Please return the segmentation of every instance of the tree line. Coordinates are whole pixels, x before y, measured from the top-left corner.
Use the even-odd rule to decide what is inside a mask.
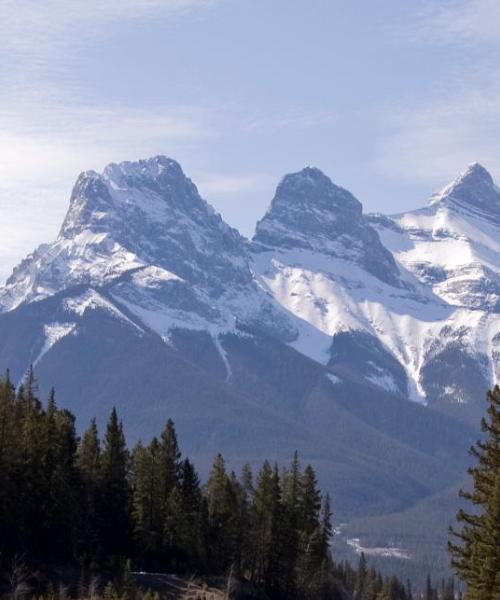
[[[192,462],[181,456],[174,423],[168,420],[162,433],[147,444],[139,443],[129,452],[116,409],[112,410],[102,440],[94,419],[79,440],[76,433],[74,416],[67,410],[58,408],[53,391],[45,404],[37,397],[37,382],[31,368],[23,384],[16,390],[7,374],[0,382],[0,559],[4,567],[15,557],[24,556],[34,565],[71,561],[90,571],[108,570],[120,567],[126,558],[131,558],[136,569],[165,572],[224,574],[231,570],[246,577],[272,597],[321,597],[328,586],[331,562],[329,544],[332,533],[330,498],[319,490],[314,470],[309,464],[303,469],[296,454],[289,468],[280,469],[266,461],[255,475],[247,464],[239,475],[228,471],[223,457],[218,454],[203,486]]]
[[[53,390],[44,404],[38,397],[36,377],[30,368],[23,384],[16,389],[7,373],[0,381],[0,570],[21,556],[32,565],[73,563],[88,572],[111,572],[122,569],[127,559],[131,559],[136,570],[219,575],[233,574],[246,579],[270,598],[338,598],[350,595],[357,600],[413,600],[412,588],[393,577],[385,577],[367,566],[363,555],[356,569],[346,563],[336,564],[331,555],[332,511],[328,494],[321,494],[313,467],[302,468],[297,453],[285,469],[265,461],[255,475],[247,464],[239,474],[229,471],[221,454],[216,456],[206,482],[202,484],[191,460],[182,457],[173,421],[168,420],[160,436],[145,444],[140,442],[129,452],[118,413],[113,409],[101,439],[94,419],[81,437],[76,435],[75,418],[70,412],[57,406]],[[473,511],[460,510],[457,517],[460,526],[449,546],[456,572],[467,586],[466,600],[491,600],[500,597],[500,387],[488,392],[488,413],[481,425],[485,436],[470,450],[478,464],[470,469],[474,489],[461,495],[475,505]],[[429,580],[422,596],[426,600],[449,600],[457,596],[452,579],[435,589]]]

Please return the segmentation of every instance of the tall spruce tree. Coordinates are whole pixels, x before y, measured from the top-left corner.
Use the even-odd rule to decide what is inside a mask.
[[[129,556],[130,551],[131,530],[130,509],[130,499],[131,493],[129,483],[129,458],[122,426],[118,419],[116,409],[113,408],[107,426],[101,459],[101,474],[100,499],[102,544],[105,555],[112,561],[117,557]]]
[[[20,477],[19,466],[20,459],[18,443],[19,439],[19,422],[16,418],[15,395],[15,390],[10,380],[10,374],[7,370],[4,380],[0,380],[0,556],[5,555],[15,544],[18,537],[19,507],[17,497],[17,485]]]
[[[450,529],[454,540],[448,544],[452,557],[452,563],[458,575],[467,585],[466,600],[489,600],[500,595],[500,510],[500,387],[496,386],[487,395],[487,416],[481,420],[481,427],[484,437],[471,448],[471,454],[476,461],[476,465],[468,470],[474,483],[472,491],[461,491],[461,496],[472,504],[473,510],[460,509],[457,515],[457,520],[461,528],[457,531]]]
[[[220,572],[224,572],[235,563],[239,552],[238,493],[226,471],[224,459],[220,453],[215,458],[205,489],[207,499],[208,519],[208,526],[207,539],[210,549],[210,567]]]
[[[181,465],[181,497],[183,516],[183,524],[180,541],[187,566],[193,568],[204,566],[206,559],[206,549],[203,540],[202,503],[201,491],[199,478],[193,465],[190,460],[186,458]]]
[[[175,426],[172,420],[168,419],[161,437],[160,443],[161,449],[161,467],[162,477],[163,501],[165,506],[173,489],[179,485],[180,480],[181,458],[181,453],[179,448]]]
[[[55,399],[55,393],[52,388],[43,420],[43,477],[45,489],[41,504],[39,508],[45,548],[53,553],[63,556],[69,553],[73,554],[73,543],[75,535],[76,495],[76,486],[77,476],[75,462],[77,445],[74,416],[66,410],[58,410]]]
[[[152,566],[158,567],[157,562],[161,557],[164,524],[165,518],[165,507],[163,483],[163,455],[161,446],[157,438],[153,438],[149,446],[145,447],[139,442],[132,453],[132,485],[133,491],[132,512],[134,523],[134,532],[138,548],[140,548],[143,559]]]
[[[79,515],[78,528],[79,526],[78,554],[84,565],[88,566],[101,555],[101,507],[100,503],[101,497],[101,448],[96,421],[94,418],[78,444],[76,459],[76,465],[80,480],[78,497]]]

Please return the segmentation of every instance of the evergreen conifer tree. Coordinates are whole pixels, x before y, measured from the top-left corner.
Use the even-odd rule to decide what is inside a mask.
[[[128,556],[130,549],[131,530],[130,511],[129,458],[122,426],[118,419],[116,409],[113,407],[107,426],[101,458],[100,510],[101,514],[101,541],[105,555],[111,559],[121,556]]]
[[[76,465],[80,480],[78,497],[79,529],[78,554],[87,566],[100,555],[100,526],[101,522],[100,505],[101,465],[101,449],[96,420],[92,419],[90,425],[82,437],[77,448]]]
[[[469,492],[461,491],[461,496],[472,503],[474,508],[471,512],[461,509],[457,515],[457,520],[461,527],[459,531],[450,530],[456,540],[448,544],[452,557],[452,563],[457,573],[467,586],[466,600],[489,600],[500,593],[500,582],[497,575],[500,571],[500,387],[496,386],[487,395],[488,406],[487,417],[482,419],[481,426],[484,437],[471,448],[471,454],[476,461],[476,465],[468,470],[473,479],[473,490]]]

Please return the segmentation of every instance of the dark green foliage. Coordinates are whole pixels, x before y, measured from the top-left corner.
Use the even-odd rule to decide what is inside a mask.
[[[45,410],[36,396],[36,380],[30,367],[25,381],[16,394],[8,375],[0,383],[0,554],[9,556],[25,553],[42,554],[48,552],[54,556],[72,555],[74,550],[77,488],[77,472],[75,467],[76,439],[73,416],[69,413],[58,409],[52,392]]]
[[[129,458],[122,426],[118,419],[116,409],[113,408],[106,430],[100,462],[100,495],[99,499],[100,509],[101,543],[104,554],[110,558],[128,555],[131,551],[130,544],[131,535],[130,502],[129,469]]]
[[[174,424],[169,419],[161,436],[146,445],[138,443],[129,456],[123,429],[115,408],[111,413],[102,442],[94,419],[79,441],[72,414],[58,408],[52,391],[45,406],[38,400],[36,379],[31,368],[24,383],[16,392],[7,374],[0,382],[0,568],[4,569],[21,554],[29,564],[81,566],[83,596],[113,600],[132,600],[138,596],[130,558],[138,570],[174,573],[203,573],[218,577],[229,574],[265,593],[268,598],[313,599],[340,598],[351,592],[360,600],[411,600],[411,592],[395,578],[385,580],[361,559],[357,573],[347,565],[336,566],[331,559],[332,513],[329,496],[320,494],[314,470],[309,464],[303,470],[296,452],[289,469],[281,470],[265,461],[255,478],[247,464],[239,477],[228,471],[222,454],[216,456],[206,484],[202,487],[192,461],[181,456]],[[93,573],[120,572],[113,582],[93,591],[83,582]],[[453,587],[443,583],[440,600],[452,600]],[[61,596],[48,588],[45,598]]]
[[[489,600],[500,597],[500,387],[496,386],[487,395],[488,406],[487,417],[481,420],[481,429],[485,437],[473,446],[470,451],[477,464],[468,470],[473,482],[473,490],[469,492],[461,491],[461,496],[472,504],[473,508],[470,513],[462,509],[457,513],[457,521],[461,527],[459,531],[450,530],[455,540],[449,543],[454,568],[467,587],[465,598],[469,600]]]

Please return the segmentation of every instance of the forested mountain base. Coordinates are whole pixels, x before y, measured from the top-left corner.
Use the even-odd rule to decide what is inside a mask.
[[[287,469],[265,462],[255,477],[247,465],[239,476],[227,471],[222,455],[217,455],[206,483],[202,487],[192,462],[181,455],[173,422],[169,420],[159,438],[128,451],[121,423],[113,408],[102,442],[94,420],[81,438],[77,438],[73,414],[57,407],[53,391],[45,406],[38,400],[36,379],[31,368],[23,385],[16,391],[7,374],[0,382],[0,568],[4,574],[3,591],[14,599],[36,594],[52,599],[69,596],[129,600],[154,594],[137,588],[147,573],[182,574],[185,582],[194,573],[203,581],[218,576],[227,597],[284,598],[348,598],[354,594],[359,600],[412,599],[411,589],[394,578],[386,579],[366,566],[363,556],[357,571],[346,564],[335,565],[329,550],[332,531],[330,498],[319,491],[312,466],[301,467],[297,453]],[[156,593],[171,598],[172,590],[161,588]],[[187,592],[181,585],[178,597]],[[135,578],[132,569],[143,574]],[[443,587],[442,600],[447,598]]]

